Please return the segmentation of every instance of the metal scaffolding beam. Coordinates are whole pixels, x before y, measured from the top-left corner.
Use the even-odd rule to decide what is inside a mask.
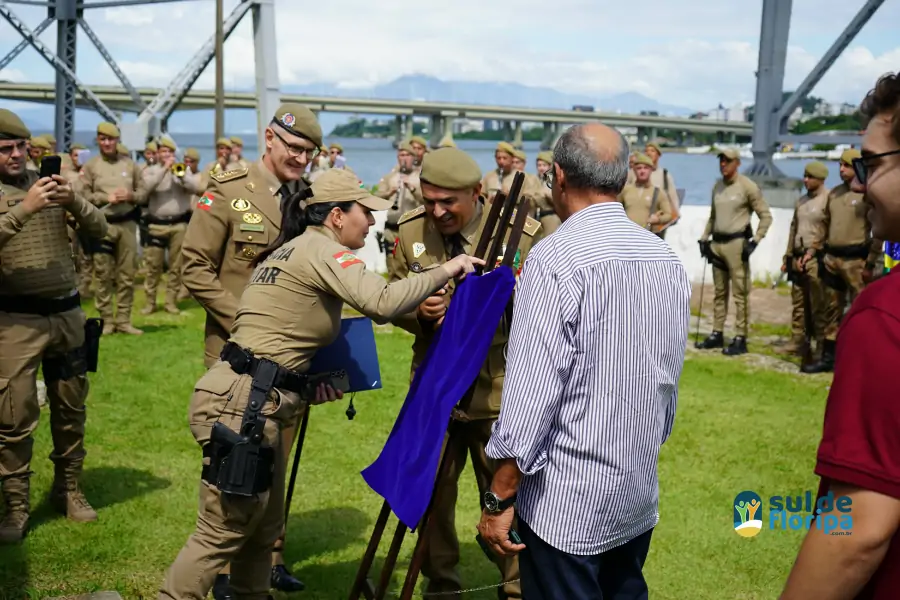
[[[102,1],[86,3],[82,5],[82,9],[104,8],[125,7],[130,6],[156,4],[189,1],[191,0],[111,0],[109,1]]]
[[[0,70],[6,68],[29,44],[28,40],[22,39],[0,62]],[[44,31],[53,23],[53,19],[47,18],[38,25],[33,32],[35,36],[39,36]]]
[[[261,153],[265,147],[265,130],[277,110],[281,100],[280,84],[278,70],[275,28],[274,0],[257,0],[254,6],[252,15],[254,40],[256,95],[257,99],[258,147]]]
[[[124,88],[135,102],[136,106],[142,109],[146,106],[142,98],[123,71],[119,67],[99,38],[88,24],[83,18],[79,18],[78,23],[104,59]]]

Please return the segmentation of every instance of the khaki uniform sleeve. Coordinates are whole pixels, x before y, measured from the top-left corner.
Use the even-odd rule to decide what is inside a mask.
[[[108,193],[95,189],[96,175],[94,171],[94,163],[89,161],[82,170],[83,194],[86,199],[97,207],[101,208],[108,204]]]
[[[762,195],[760,188],[754,184],[748,191],[748,198],[751,209],[759,216],[759,223],[756,231],[754,235],[753,239],[757,244],[764,238],[773,221],[772,215],[769,207]]]
[[[166,172],[164,169],[158,169],[144,168],[141,173],[147,195],[153,193],[163,180],[165,176]]]
[[[342,263],[333,256],[323,255],[313,260],[313,267],[326,291],[330,292],[359,312],[380,324],[389,322],[401,315],[411,312],[430,295],[442,287],[448,280],[445,270],[441,268],[432,269],[416,276],[389,283],[381,276],[366,270],[364,262],[359,258]],[[341,254],[354,256],[350,251]]]
[[[671,222],[673,219],[673,213],[672,206],[668,194],[666,194],[664,190],[659,190],[658,207],[656,214],[660,224],[665,224]]]
[[[175,181],[184,189],[191,194],[200,195],[204,190],[200,188],[201,178],[199,174],[186,173],[182,179],[175,178]]]
[[[375,195],[385,200],[389,200],[393,194],[392,195],[391,184],[393,172],[389,175],[382,177],[378,183]]]
[[[0,217],[0,250],[4,247],[6,243],[22,230],[26,222],[30,219],[32,215],[26,212],[21,202],[13,207],[6,213]]]
[[[229,240],[229,222],[226,202],[215,184],[208,191],[213,200],[209,210],[195,208],[187,229],[182,249],[182,282],[192,295],[226,332],[230,330],[239,305],[238,299],[221,285],[219,273]]]
[[[133,179],[132,183],[133,187],[133,198],[132,202],[137,205],[146,205],[148,201],[148,190],[143,177],[139,168],[134,162],[133,164]]]
[[[108,224],[106,218],[100,209],[88,202],[81,196],[76,194],[72,203],[66,208],[77,224],[79,229],[92,238],[101,239],[107,235],[108,231]]]
[[[785,256],[793,256],[794,241],[797,232],[798,222],[798,212],[799,202],[795,206],[789,231]]]
[[[704,240],[708,240],[712,234],[714,225],[715,217],[715,194],[716,188],[715,185],[711,194],[711,202],[710,215],[703,233],[701,237]]]
[[[394,259],[391,263],[389,275],[389,282],[392,284],[407,279],[409,275],[408,263],[406,258],[403,244],[398,240]],[[424,335],[425,331],[417,315],[417,306],[409,312],[400,315],[392,320],[392,324],[416,336],[420,336]]]
[[[830,229],[831,217],[830,207],[832,198],[834,194],[834,190],[829,191],[824,207],[822,223],[823,233],[822,242],[817,249],[822,249],[829,242],[828,237]]]

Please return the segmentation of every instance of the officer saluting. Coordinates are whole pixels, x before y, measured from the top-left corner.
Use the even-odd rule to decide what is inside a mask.
[[[78,487],[84,459],[85,401],[89,387],[87,378],[88,360],[96,359],[85,352],[86,330],[68,234],[67,216],[72,216],[80,231],[94,239],[102,239],[109,228],[101,211],[75,193],[62,176],[40,179],[37,173],[26,168],[26,144],[31,134],[18,115],[0,108],[0,381],[0,487],[7,508],[0,524],[0,543],[19,542],[24,536],[29,522],[30,504],[29,482],[34,432],[38,424],[40,410],[37,397],[36,369],[41,365],[47,388],[54,450],[50,457],[56,466],[50,501],[53,507],[75,521],[94,521],[98,517]],[[99,330],[89,346],[95,347]]]
[[[302,105],[287,103],[280,106],[265,132],[266,145],[264,155],[247,168],[220,171],[209,175],[209,185],[197,203],[186,233],[182,250],[183,284],[207,312],[205,332],[205,364],[208,368],[216,362],[227,339],[238,307],[240,297],[252,271],[251,263],[280,233],[282,215],[280,206],[292,193],[309,189],[301,178],[308,162],[316,158],[322,143],[322,130],[313,113]],[[272,585],[282,591],[300,591],[305,586],[286,572],[280,546],[272,554]],[[227,596],[227,574],[223,574],[213,594],[218,598]],[[293,433],[290,429],[286,435],[293,439]]]
[[[449,258],[474,251],[489,211],[485,210],[479,166],[469,155],[457,148],[443,148],[425,155],[420,177],[425,205],[400,218],[399,240],[390,282],[405,281],[419,273],[426,273]],[[500,327],[495,335],[487,360],[477,379],[473,399],[466,414],[458,413],[454,417],[461,421],[458,435],[464,436],[465,442],[459,445],[460,455],[451,458],[453,468],[446,480],[438,483],[443,489],[432,516],[434,524],[428,539],[423,574],[429,579],[426,594],[457,592],[463,588],[456,567],[460,558],[455,522],[458,481],[466,464],[466,452],[471,451],[476,481],[480,494],[489,491],[495,466],[485,453],[485,447],[490,437],[492,425],[499,415],[505,362],[504,350],[508,338],[507,325]],[[454,284],[429,298],[415,309],[393,322],[414,335],[412,371],[421,363],[440,325],[455,288]],[[518,274],[540,228],[540,223],[528,217],[512,268]],[[497,563],[504,581],[518,580],[518,563],[516,557],[508,557]],[[519,583],[508,583],[502,589],[501,598],[522,598]]]
[[[715,288],[714,324],[712,333],[702,342],[696,344],[701,349],[720,348],[724,346],[723,332],[727,313],[727,304],[730,288],[734,291],[737,334],[722,354],[739,355],[747,352],[746,342],[748,327],[750,280],[749,257],[766,234],[772,222],[771,212],[758,187],[752,180],[738,173],[740,165],[740,156],[737,150],[727,149],[718,155],[722,179],[716,182],[712,191],[712,201],[710,217],[700,241],[701,248],[708,244],[708,250],[719,257],[727,268],[713,265],[713,272]],[[751,216],[754,212],[759,216],[759,223],[754,236],[750,224]],[[707,242],[712,235],[712,243]]]
[[[366,271],[365,263],[352,252],[363,247],[370,227],[374,225],[373,210],[386,210],[391,204],[366,192],[351,171],[335,168],[324,173],[312,186],[312,195],[296,194],[285,205],[281,232],[274,244],[259,257],[259,264],[241,298],[230,341],[222,350],[222,358],[196,384],[190,407],[191,431],[204,451],[198,526],[172,565],[159,595],[162,599],[205,598],[216,574],[229,559],[233,561],[231,582],[236,598],[266,598],[269,587],[269,551],[283,527],[286,460],[283,429],[291,426],[306,403],[320,403],[342,397],[328,384],[310,382],[305,376],[315,352],[338,337],[344,303],[382,323],[412,309],[458,274],[474,271],[474,260],[464,255],[424,275],[389,284],[379,275]],[[242,486],[235,483],[235,474],[228,465],[246,464]]]

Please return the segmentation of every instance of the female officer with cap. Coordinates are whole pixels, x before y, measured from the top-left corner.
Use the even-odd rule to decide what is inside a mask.
[[[452,278],[472,272],[481,261],[463,254],[435,269],[389,284],[379,275],[366,271],[364,262],[352,252],[363,247],[370,227],[374,225],[373,210],[387,210],[391,203],[367,193],[351,170],[335,169],[325,172],[312,186],[310,194],[298,193],[284,206],[281,232],[274,243],[257,257],[255,270],[242,296],[230,338],[218,362],[196,383],[189,410],[191,430],[204,452],[204,464],[200,487],[200,506],[196,529],[171,567],[160,593],[160,599],[205,599],[219,570],[231,560],[231,587],[238,598],[267,598],[270,584],[270,551],[281,530],[286,462],[279,430],[294,422],[303,402],[316,404],[340,398],[343,394],[322,383],[312,390],[303,377],[317,349],[332,343],[339,335],[343,303],[381,323],[410,312]]]

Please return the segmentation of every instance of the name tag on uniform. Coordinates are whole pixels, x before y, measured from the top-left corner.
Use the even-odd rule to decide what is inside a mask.
[[[260,232],[261,233],[265,231],[265,225],[241,224],[239,229],[242,231]]]
[[[23,200],[8,200],[6,204],[10,207],[12,207],[16,205],[22,201]]]

